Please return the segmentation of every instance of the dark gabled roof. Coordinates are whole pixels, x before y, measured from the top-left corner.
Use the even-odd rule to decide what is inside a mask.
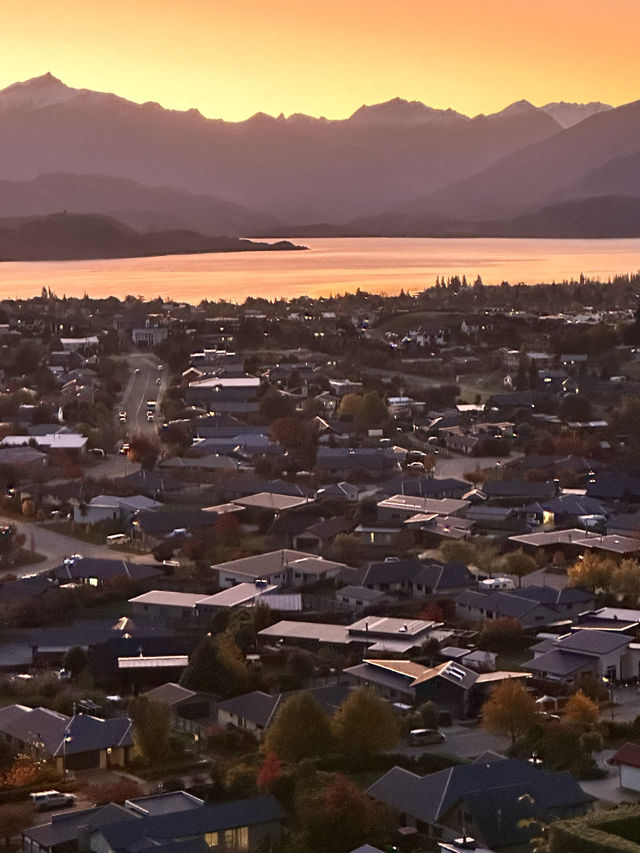
[[[287,815],[274,796],[265,796],[209,805],[176,813],[139,818],[133,817],[129,820],[101,828],[99,832],[115,853],[128,853],[132,849],[138,850],[148,848],[157,849],[157,843],[166,844],[185,837],[233,828],[283,820]]]
[[[607,515],[607,511],[598,500],[586,496],[582,496],[571,494],[564,494],[547,500],[543,499],[529,506],[525,507],[525,512],[530,512],[541,513],[546,510],[555,514],[563,514],[576,516],[585,515]]]
[[[167,512],[155,510],[140,510],[134,517],[138,527],[145,533],[160,535],[168,534],[174,530],[184,528],[188,530],[214,527],[218,517],[217,513],[200,510],[186,510]]]
[[[583,629],[564,636],[557,640],[556,647],[581,653],[601,655],[609,653],[629,644],[630,640],[629,636],[614,632]]]
[[[561,590],[557,590],[551,587],[543,586],[529,586],[513,592],[518,596],[551,606],[586,603],[593,600],[593,594],[585,590],[578,588],[572,588],[568,587]]]
[[[436,498],[444,496],[460,499],[464,493],[470,489],[467,482],[451,478],[421,477],[406,477],[398,476],[381,483],[376,489],[376,495],[389,497],[400,494],[412,497],[423,497]]]
[[[506,616],[521,619],[540,605],[537,601],[533,601],[518,595],[516,591],[495,591],[485,592],[478,590],[468,589],[459,594],[456,599],[456,603],[491,611],[497,616]]]
[[[291,535],[297,535],[307,530],[323,521],[322,513],[319,507],[316,512],[312,512],[297,513],[294,511],[285,511],[276,517],[268,532],[270,536]]]
[[[133,580],[142,580],[161,576],[163,572],[154,565],[131,563],[123,559],[117,559],[82,557],[72,562],[63,564],[54,569],[54,574],[61,582],[68,581],[73,581],[85,578],[99,578],[106,581],[121,577],[129,578]]]
[[[259,691],[253,691],[218,703],[218,710],[225,711],[248,720],[263,728],[269,724],[276,708],[279,703],[281,694],[274,695]]]
[[[522,391],[524,392],[515,392],[491,395],[488,400],[488,406],[497,408],[532,407],[535,401],[535,392]]]
[[[354,523],[343,516],[335,516],[335,517],[313,523],[303,531],[316,536],[322,540],[327,540],[339,534],[350,530],[354,527]]]
[[[588,666],[593,666],[593,657],[587,655],[561,650],[556,648],[531,660],[526,662],[525,665],[530,670],[558,676],[568,676]]]
[[[291,691],[274,695],[265,693],[261,691],[255,691],[218,703],[218,709],[229,712],[253,722],[262,728],[266,728],[272,721],[282,703],[300,691]],[[308,691],[327,713],[331,714],[337,710],[352,690],[348,685],[328,685],[310,689]]]
[[[295,497],[304,497],[305,495],[302,490],[297,484],[284,481],[280,479],[270,480],[263,480],[250,478],[242,476],[231,477],[219,486],[220,491],[225,494],[232,494],[240,496],[246,496],[265,492]]]
[[[545,813],[560,806],[570,806],[591,802],[595,799],[584,792],[569,773],[551,773],[517,759],[505,759],[491,762],[460,765],[422,777],[396,766],[372,785],[366,792],[372,797],[403,813],[430,824],[438,822],[460,801],[477,801],[479,794],[496,799],[499,809],[515,808],[509,804],[527,791],[541,806]],[[496,821],[499,812],[495,808],[493,814]]]
[[[16,601],[35,598],[47,590],[56,585],[51,578],[43,574],[39,574],[30,577],[20,578],[14,581],[7,582],[0,585],[0,602]]]
[[[123,482],[132,487],[143,492],[153,492],[174,491],[182,488],[182,484],[168,473],[155,470],[149,471],[141,470],[131,474],[123,478]]]
[[[640,479],[632,476],[617,472],[609,474],[597,474],[587,485],[586,494],[590,497],[606,500],[618,500],[626,498],[636,499],[640,497]]]
[[[556,485],[552,482],[532,482],[517,480],[495,480],[491,481],[486,481],[483,486],[484,493],[490,498],[525,498],[548,499],[556,495]]]
[[[23,831],[24,836],[30,839],[44,849],[77,840],[81,828],[86,827],[90,830],[131,819],[131,812],[116,804],[111,803],[106,805],[52,816],[49,823],[32,827]]]

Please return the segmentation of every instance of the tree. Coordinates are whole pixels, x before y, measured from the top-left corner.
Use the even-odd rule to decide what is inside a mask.
[[[134,735],[137,748],[144,760],[151,766],[159,764],[166,758],[169,746],[170,734],[170,711],[166,704],[152,700],[143,696],[132,701],[129,708],[129,712],[134,725]]]
[[[517,576],[519,589],[521,586],[522,578],[536,570],[537,566],[535,559],[526,553],[521,549],[507,553],[503,559],[503,566],[504,570],[507,574]]]
[[[33,823],[33,808],[31,803],[10,803],[0,807],[0,831],[5,843],[5,847],[8,852],[11,848],[11,840],[23,830]]]
[[[453,539],[442,542],[439,548],[439,552],[441,559],[445,562],[462,562],[467,564],[474,563],[477,555],[477,547],[471,543],[460,540],[451,540]]]
[[[242,532],[240,523],[233,512],[228,512],[220,514],[214,525],[215,538],[221,545],[235,547],[239,546],[242,538]]]
[[[578,690],[569,699],[565,707],[565,715],[567,722],[574,723],[580,725],[593,725],[598,721],[599,711],[598,705],[584,694],[582,690]]]
[[[302,815],[305,839],[304,849],[312,850],[316,853],[345,853],[366,842],[376,842],[384,833],[386,815],[379,804],[373,802],[355,782],[342,773],[332,778],[317,795],[308,799]]]
[[[244,656],[231,634],[226,631],[214,637],[207,635],[196,647],[189,663],[180,680],[181,684],[190,689],[207,691],[222,696],[237,695],[247,687],[249,675]]]
[[[257,785],[259,790],[264,793],[270,793],[276,783],[282,777],[282,767],[278,755],[274,752],[270,750],[266,755],[257,778]]]
[[[615,563],[609,558],[600,557],[592,553],[585,553],[583,557],[578,559],[568,570],[569,585],[573,587],[581,587],[594,590],[599,589],[608,590],[615,570]]]
[[[479,647],[484,650],[499,653],[521,647],[524,634],[522,624],[517,618],[509,617],[500,617],[492,619],[486,619],[483,624],[483,628],[479,638]]]
[[[625,558],[614,568],[611,580],[612,590],[615,594],[626,598],[636,606],[640,600],[640,564],[636,559]]]
[[[278,711],[272,724],[267,730],[263,747],[265,754],[272,751],[283,761],[295,763],[305,758],[311,758],[327,754],[331,744],[331,727],[327,714],[309,692],[304,691],[295,694],[285,700]]]
[[[535,701],[531,695],[526,691],[519,679],[509,678],[499,683],[492,691],[488,699],[482,707],[482,725],[489,731],[510,737],[512,746],[518,737],[526,734],[537,719],[537,711]]]
[[[332,722],[332,731],[337,744],[344,753],[368,754],[393,747],[399,738],[399,727],[393,711],[389,703],[378,697],[370,688],[362,688],[354,691],[346,698],[334,716]]]
[[[143,468],[150,471],[154,466],[161,452],[161,448],[158,442],[144,435],[140,434],[130,438],[128,456],[132,461],[140,463]]]
[[[330,555],[335,561],[347,564],[357,563],[362,559],[363,551],[362,543],[357,534],[339,533],[335,538],[329,549]]]
[[[68,649],[63,660],[63,667],[71,673],[72,677],[76,677],[87,666],[87,654],[85,649],[80,646],[75,646]]]

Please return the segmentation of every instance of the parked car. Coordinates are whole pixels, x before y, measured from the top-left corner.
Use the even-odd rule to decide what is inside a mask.
[[[47,790],[49,791],[34,792],[30,793],[29,797],[35,807],[39,811],[45,811],[74,805],[75,801],[75,795],[67,793],[62,793],[56,790]]]
[[[446,736],[440,731],[433,729],[413,729],[409,735],[409,743],[413,746],[418,746],[442,743],[446,742]]]

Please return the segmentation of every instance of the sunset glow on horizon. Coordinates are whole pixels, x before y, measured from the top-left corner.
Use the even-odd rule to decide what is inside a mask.
[[[523,97],[538,105],[559,100],[584,102],[598,100],[617,105],[640,98],[636,39],[640,26],[640,4],[635,0],[491,0],[398,0],[308,0],[245,1],[241,6],[217,0],[113,0],[88,3],[77,0],[25,0],[3,8],[0,88],[50,71],[70,86],[113,92],[136,102],[155,101],[174,109],[198,108],[207,117],[241,121],[259,110],[273,115],[299,113],[344,119],[364,103],[376,103],[398,96],[440,108],[450,107],[469,115],[494,112]]]

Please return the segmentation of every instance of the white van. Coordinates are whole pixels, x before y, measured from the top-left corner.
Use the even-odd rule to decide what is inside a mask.
[[[125,544],[128,540],[129,537],[123,533],[116,534],[111,534],[106,537],[106,544],[110,546],[115,545]]]
[[[487,590],[511,590],[515,589],[515,583],[510,578],[504,577],[499,577],[495,578],[490,578],[480,581],[480,588]]]
[[[75,801],[75,795],[67,793],[62,793],[56,790],[49,790],[34,793],[30,793],[29,798],[38,811],[45,811],[74,805]]]
[[[433,729],[415,729],[410,731],[409,738],[410,745],[414,746],[418,746],[442,743],[446,742],[446,736],[440,731]]]

